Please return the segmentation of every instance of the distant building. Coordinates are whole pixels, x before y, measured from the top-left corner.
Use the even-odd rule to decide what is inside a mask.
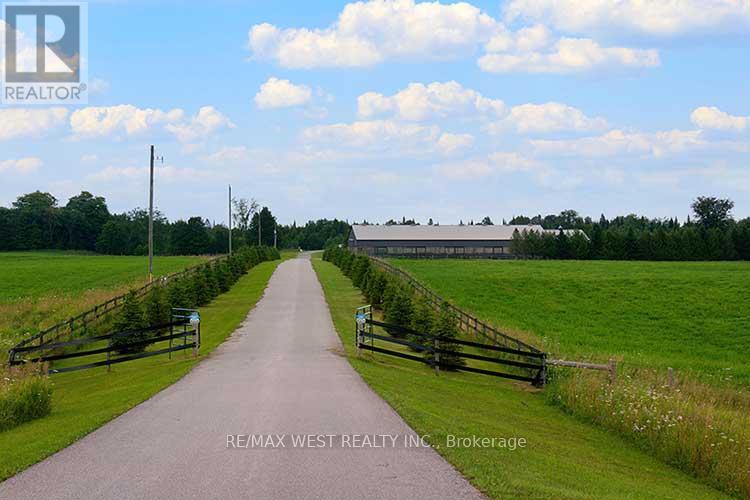
[[[349,236],[348,245],[351,250],[375,256],[404,256],[486,258],[507,258],[512,256],[511,247],[514,231],[521,233],[525,231],[548,232],[538,225],[391,225],[353,225]]]

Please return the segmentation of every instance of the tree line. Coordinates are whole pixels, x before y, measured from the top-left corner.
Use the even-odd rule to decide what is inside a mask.
[[[556,232],[514,231],[511,250],[517,255],[535,258],[681,261],[698,260],[750,260],[750,218],[739,221],[733,219],[730,213],[735,204],[730,200],[699,196],[692,205],[694,218],[681,223],[675,218],[653,219],[631,215],[608,220],[603,214],[597,222],[588,217],[584,218],[572,210],[566,210],[557,215],[537,216],[533,217],[519,216],[512,219],[511,224],[538,224],[545,229],[560,230]],[[574,229],[578,231],[572,233],[562,229]]]
[[[148,210],[139,208],[120,214],[111,214],[104,197],[94,195],[86,191],[72,197],[62,206],[51,193],[36,191],[18,197],[9,208],[0,207],[0,251],[27,250],[78,250],[117,255],[145,255],[148,251]],[[237,198],[233,203],[234,207],[232,237],[234,248],[260,245],[283,248],[322,249],[328,244],[342,243],[348,233],[348,223],[337,220],[325,220],[311,221],[303,226],[291,225],[278,225],[276,218],[268,207],[260,208],[256,202]],[[225,225],[212,223],[208,220],[198,216],[171,222],[159,211],[154,212],[154,252],[158,255],[192,255],[228,253],[229,228]]]

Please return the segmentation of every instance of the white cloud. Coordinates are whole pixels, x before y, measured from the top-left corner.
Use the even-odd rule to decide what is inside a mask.
[[[29,136],[38,136],[46,132],[63,124],[68,114],[67,109],[60,107],[55,107],[51,108],[0,108],[0,141]]]
[[[708,107],[704,106],[695,109],[691,114],[691,121],[698,127],[705,130],[711,129],[718,130],[728,130],[740,132],[750,127],[750,116],[746,116],[748,117],[731,115],[715,107]]]
[[[466,2],[447,4],[409,0],[371,0],[347,4],[335,23],[324,29],[291,28],[282,29],[267,23],[255,25],[249,31],[248,46],[256,59],[275,61],[283,67],[293,68],[346,67],[368,67],[390,60],[400,61],[447,60],[473,56],[483,45],[488,53],[477,61],[481,69],[490,72],[525,72],[566,73],[587,71],[600,66],[634,68],[658,66],[659,60],[657,51],[603,46],[588,38],[557,38],[541,25],[526,27],[514,33],[506,29],[503,23],[484,13],[478,7]]]
[[[603,157],[625,155],[651,156],[660,157],[673,153],[678,153],[707,145],[702,137],[700,131],[686,131],[676,130],[651,133],[629,132],[621,130],[613,130],[599,136],[565,140],[531,140],[531,144],[538,153],[566,156]]]
[[[224,147],[217,151],[203,158],[205,161],[211,164],[219,165],[223,165],[241,162],[249,159],[251,152],[246,146],[235,146],[231,147]]]
[[[473,158],[455,162],[446,163],[436,166],[435,170],[441,175],[449,179],[466,180],[476,179],[494,175],[516,173],[520,172],[533,174],[536,180],[541,182],[551,174],[552,170],[546,165],[534,159],[525,157],[516,152],[494,152],[485,157]]]
[[[572,38],[564,37],[556,40],[544,26],[538,25],[522,29],[515,33],[503,31],[494,36],[486,45],[487,54],[479,58],[478,65],[484,71],[495,73],[522,72],[539,73],[573,73],[590,71],[596,69],[631,69],[655,67],[661,65],[658,51],[651,49],[637,49],[622,47],[603,47],[593,40],[586,38]]]
[[[312,90],[308,87],[304,85],[296,85],[287,80],[281,80],[271,76],[265,83],[261,85],[259,92],[256,94],[254,99],[257,106],[262,109],[296,106],[309,102],[312,96]]]
[[[26,174],[31,173],[39,169],[42,164],[42,160],[36,157],[28,157],[15,160],[0,160],[0,173],[7,173]]]
[[[461,134],[443,133],[438,140],[436,144],[437,148],[442,154],[449,155],[462,151],[471,147],[474,142],[474,137],[469,134]]]
[[[500,100],[486,98],[476,91],[465,87],[454,81],[447,82],[434,82],[427,85],[420,83],[411,83],[404,89],[391,96],[387,96],[374,92],[368,92],[358,97],[358,112],[360,117],[367,118],[386,113],[393,114],[399,118],[406,120],[419,121],[457,115],[473,115],[479,113],[500,116],[505,110],[505,104]]]
[[[131,105],[118,105],[107,107],[88,107],[76,111],[71,115],[70,122],[73,131],[76,136],[83,137],[109,136],[110,135],[124,133],[129,136],[145,132],[155,125],[171,123],[176,123],[184,118],[184,111],[180,109],[165,111],[149,108],[141,109]]]
[[[381,151],[385,150],[396,152],[411,148],[418,148],[433,147],[440,134],[438,127],[398,122],[390,120],[375,120],[373,121],[359,121],[348,124],[343,123],[328,125],[319,125],[307,128],[302,133],[302,140],[311,144],[328,144],[346,148],[358,148]]]
[[[102,169],[87,176],[88,180],[106,184],[107,183],[120,183],[124,181],[145,185],[148,180],[148,167],[136,166],[126,166],[122,167],[109,165]],[[207,172],[191,168],[181,168],[170,165],[159,166],[157,174],[159,179],[169,182],[183,182],[188,178],[204,178],[208,179],[215,178],[215,172]]]
[[[89,89],[92,94],[105,94],[110,88],[110,83],[106,80],[99,78],[95,78],[90,81],[89,85]]]
[[[625,31],[660,36],[669,36],[690,33],[725,33],[729,31],[739,31],[747,33],[750,22],[750,2],[745,0],[540,0],[511,0],[504,9],[507,21],[522,19],[542,22],[567,32],[600,33]]]
[[[428,57],[432,59],[443,59],[473,52],[479,40],[487,39],[498,23],[473,5],[463,2],[445,5],[438,2],[426,2],[416,3],[412,0],[373,0],[347,4],[334,24],[325,29],[281,29],[266,23],[253,26],[249,33],[249,46],[256,58],[277,60],[283,67],[300,68],[345,66],[354,67],[372,66],[387,59],[412,59],[416,57]]]
[[[205,106],[200,108],[197,114],[185,122],[171,123],[166,126],[166,130],[172,133],[181,142],[186,143],[190,143],[201,140],[224,128],[234,128],[235,126],[228,118],[212,106]]]
[[[559,131],[574,131],[579,132],[603,130],[608,126],[605,119],[598,117],[593,118],[586,115],[579,109],[561,103],[551,102],[542,104],[524,104],[513,107],[504,119],[487,125],[488,133],[499,134],[508,129],[513,129],[520,133],[545,133]]]
[[[71,127],[75,136],[79,138],[86,137],[103,137],[123,134],[131,136],[143,133],[159,126],[171,133],[181,142],[186,143],[199,140],[223,128],[230,128],[235,127],[228,118],[211,106],[202,107],[195,116],[186,117],[184,111],[178,108],[167,111],[149,108],[143,109],[128,104],[106,107],[88,107],[74,112],[70,118]]]

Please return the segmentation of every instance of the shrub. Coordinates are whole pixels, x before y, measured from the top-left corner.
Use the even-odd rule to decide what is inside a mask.
[[[392,292],[390,296],[388,305],[384,315],[385,322],[388,323],[408,328],[412,322],[412,316],[413,310],[411,293],[404,287],[394,281],[388,286],[392,287]],[[388,333],[394,337],[401,338],[405,337],[404,333],[395,329],[388,329]]]
[[[150,326],[169,322],[171,318],[171,312],[166,291],[163,286],[155,286],[147,296],[144,303],[144,314],[146,324]]]
[[[353,285],[361,288],[363,280],[365,275],[369,269],[370,265],[370,261],[368,257],[364,255],[359,255],[355,257],[351,266],[351,277]]]
[[[458,336],[459,331],[456,317],[450,308],[448,303],[444,303],[441,307],[440,311],[436,317],[432,332],[435,336],[439,338],[438,343],[439,348],[457,352],[461,352],[463,346],[450,342]],[[465,366],[465,360],[457,356],[448,354],[440,354],[440,361],[447,363],[460,366]]]
[[[384,293],[387,283],[387,278],[384,272],[371,267],[369,272],[370,276],[367,281],[367,287],[365,293],[373,306],[382,306]]]
[[[142,306],[134,292],[131,291],[126,297],[122,309],[117,316],[113,326],[115,332],[122,332],[141,329],[147,326],[144,317],[144,312]],[[135,353],[144,351],[146,347],[145,345],[132,346],[133,343],[147,340],[150,336],[150,332],[134,332],[127,335],[117,336],[111,340],[112,345],[119,354]]]
[[[227,264],[223,261],[214,263],[214,273],[216,277],[218,288],[221,293],[228,291],[231,287],[231,274]]]
[[[206,290],[206,296],[209,302],[215,298],[220,294],[219,289],[218,282],[215,275],[214,270],[210,265],[206,265],[200,270],[204,278]]]
[[[18,368],[12,368],[0,373],[0,432],[10,429],[24,423],[47,415],[51,412],[52,404],[52,384],[48,377],[35,373],[37,366],[29,366]]]
[[[413,308],[412,319],[410,327],[414,330],[425,335],[430,335],[434,327],[435,317],[433,309],[427,299],[422,296],[417,296],[413,302]],[[428,344],[428,340],[419,335],[409,335],[408,338],[411,342],[424,345]]]
[[[167,297],[170,308],[189,308],[193,306],[190,300],[187,290],[188,283],[186,278],[182,278],[177,280],[170,282],[167,293]]]

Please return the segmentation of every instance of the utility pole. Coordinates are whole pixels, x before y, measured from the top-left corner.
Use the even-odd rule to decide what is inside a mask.
[[[228,226],[229,230],[228,243],[229,255],[232,256],[232,206],[231,183],[229,186],[229,213]]]
[[[149,278],[149,282],[153,282],[153,200],[154,178],[154,145],[150,145],[150,178],[149,201],[149,210],[148,233],[149,257],[148,272]]]
[[[148,271],[149,277],[149,282],[153,281],[153,209],[154,187],[154,164],[155,160],[161,160],[163,163],[163,157],[159,158],[155,158],[155,150],[154,145],[150,145],[150,171],[149,194],[149,210],[148,233],[149,257]]]
[[[261,234],[261,225],[262,217],[261,219],[262,211],[259,211],[258,214],[258,245],[260,246],[262,245]]]
[[[274,230],[274,248],[277,248],[277,228],[275,223]]]

